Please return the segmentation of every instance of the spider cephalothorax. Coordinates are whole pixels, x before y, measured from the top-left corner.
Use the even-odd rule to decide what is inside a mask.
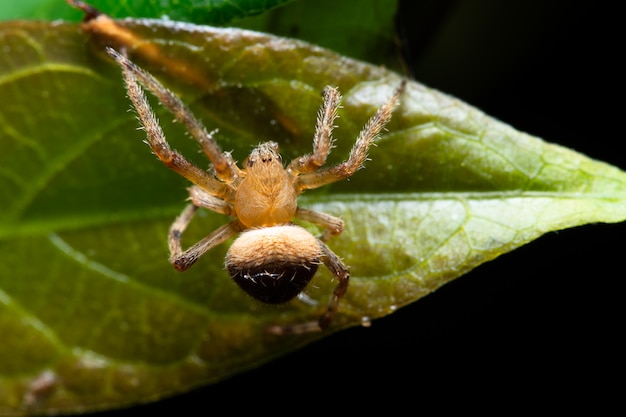
[[[325,265],[337,279],[338,283],[325,312],[317,322],[285,326],[273,326],[269,330],[274,333],[287,333],[315,331],[326,328],[347,290],[350,276],[348,269],[324,242],[343,230],[344,224],[342,220],[334,216],[298,207],[297,196],[305,190],[317,188],[348,177],[358,170],[366,160],[368,148],[390,119],[396,103],[405,85],[403,81],[393,95],[369,120],[357,138],[347,160],[329,167],[323,167],[333,143],[331,134],[341,98],[337,88],[325,87],[322,106],[318,115],[312,153],[294,159],[285,168],[276,142],[265,142],[256,147],[239,168],[229,153],[222,152],[210,133],[198,121],[183,103],[152,76],[138,67],[123,55],[109,48],[108,52],[122,68],[129,96],[147,133],[148,143],[155,154],[166,166],[194,183],[189,190],[191,202],[171,226],[169,234],[170,260],[176,269],[183,271],[195,263],[200,256],[217,245],[238,234],[227,254],[225,264],[233,280],[251,296],[265,303],[282,303],[291,300],[303,291],[321,264]],[[200,145],[213,166],[212,174],[200,169],[170,147],[145,97],[140,84],[153,93],[187,128]],[[199,207],[234,217],[234,219],[216,230],[188,249],[182,250],[180,238]],[[316,238],[303,228],[292,223],[293,218],[311,222],[325,229],[321,237]]]

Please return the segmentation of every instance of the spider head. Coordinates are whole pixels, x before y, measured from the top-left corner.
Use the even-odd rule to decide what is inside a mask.
[[[262,143],[253,150],[246,160],[244,165],[246,169],[252,170],[261,169],[268,167],[280,166],[282,169],[282,158],[278,151],[278,143],[271,141],[269,142]]]

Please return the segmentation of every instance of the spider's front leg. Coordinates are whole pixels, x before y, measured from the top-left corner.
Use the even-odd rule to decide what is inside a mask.
[[[203,207],[216,212],[230,215],[234,214],[232,207],[228,202],[232,199],[234,188],[231,184],[240,172],[229,154],[222,153],[210,134],[204,128],[182,102],[154,78],[122,55],[108,47],[107,51],[121,67],[129,96],[147,135],[149,145],[155,154],[166,166],[195,184],[190,190],[190,197],[192,204],[188,205],[171,226],[168,239],[170,251],[170,261],[178,271],[185,271],[198,260],[205,252],[222,243],[243,229],[237,219],[221,227],[188,249],[183,252],[181,244],[181,236],[199,207]],[[202,170],[175,151],[171,149],[139,83],[140,82],[156,96],[192,133],[201,144],[204,151],[213,163],[218,179]]]
[[[150,74],[140,68],[123,55],[111,48],[107,48],[107,52],[121,66],[129,97],[135,108],[148,137],[148,143],[155,154],[166,166],[212,194],[220,198],[229,193],[230,189],[228,185],[236,179],[240,172],[230,154],[222,152],[212,136],[194,116],[184,103]],[[201,145],[204,152],[213,164],[218,180],[191,163],[181,155],[171,149],[139,83],[155,95],[160,102],[185,126]]]
[[[383,106],[379,108],[375,115],[371,117],[360,132],[347,160],[331,167],[319,170],[311,170],[300,175],[297,180],[297,186],[300,191],[317,188],[349,177],[355,173],[362,165],[367,158],[367,153],[370,145],[378,136],[387,123],[390,121],[393,111],[399,98],[406,86],[406,80],[403,80],[397,88],[392,96]],[[318,120],[318,131],[330,131],[332,127],[332,120],[324,118]],[[331,100],[328,104],[325,100],[324,107],[331,106],[338,107],[338,103],[332,104]]]
[[[340,106],[341,96],[338,89],[328,86],[323,90],[323,103],[318,113],[315,133],[313,141],[313,153],[294,159],[287,168],[288,172],[297,175],[314,171],[323,165],[332,147],[332,130],[334,127],[334,122],[337,117],[337,112]]]

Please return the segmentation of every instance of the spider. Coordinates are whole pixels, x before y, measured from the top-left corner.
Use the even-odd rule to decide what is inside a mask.
[[[171,263],[179,271],[186,271],[206,252],[238,234],[228,251],[225,260],[225,266],[233,280],[246,292],[261,302],[272,304],[284,303],[300,295],[317,271],[319,265],[324,264],[338,281],[325,311],[317,321],[287,326],[270,326],[267,331],[274,334],[303,333],[326,329],[348,289],[350,273],[342,261],[325,243],[329,238],[342,232],[345,223],[335,216],[299,207],[296,198],[303,191],[320,187],[349,177],[362,166],[367,157],[368,148],[388,122],[406,82],[402,82],[393,95],[369,120],[360,133],[346,161],[333,166],[322,168],[333,144],[332,131],[341,99],[340,93],[336,88],[326,87],[323,92],[323,103],[318,114],[312,153],[295,158],[284,168],[276,141],[257,145],[239,169],[230,153],[221,151],[213,137],[193,115],[183,102],[151,75],[112,48],[107,48],[107,52],[121,67],[129,97],[146,132],[148,144],[156,156],[168,167],[194,184],[188,189],[190,202],[172,224],[168,236]],[[199,168],[169,146],[141,86],[148,90],[188,129],[212,164],[214,172],[207,172]],[[200,207],[235,218],[185,250],[181,248],[181,236]],[[291,221],[295,218],[323,227],[324,231],[319,239]]]

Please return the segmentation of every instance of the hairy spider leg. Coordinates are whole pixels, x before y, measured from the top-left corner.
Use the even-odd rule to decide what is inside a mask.
[[[360,132],[347,160],[338,164],[325,168],[300,175],[297,179],[297,186],[300,191],[304,190],[317,188],[349,177],[355,173],[363,164],[367,158],[367,153],[370,145],[374,141],[391,118],[394,109],[400,96],[406,87],[406,80],[403,80],[396,89],[393,95],[368,121]],[[326,119],[322,118],[317,122],[323,126],[318,126],[318,130],[324,131],[329,128],[323,124],[332,123]]]
[[[199,207],[193,203],[187,205],[181,214],[176,218],[169,231],[168,238],[168,242],[170,250],[170,261],[175,268],[181,272],[186,270],[190,267],[205,253],[216,246],[224,242],[244,229],[239,220],[234,220],[220,227],[185,251],[182,250],[181,241],[182,234],[185,230]]]
[[[318,113],[316,124],[316,128],[313,141],[313,153],[295,158],[289,165],[287,170],[295,175],[311,172],[316,170],[324,164],[333,144],[332,131],[334,127],[334,122],[337,117],[337,112],[340,107],[341,96],[338,89],[328,86],[323,90],[323,103]]]
[[[150,74],[141,69],[125,56],[111,48],[107,48],[107,52],[121,67],[127,87],[129,97],[133,103],[149,138],[149,144],[157,156],[168,167],[203,188],[208,192],[221,198],[227,196],[232,189],[227,185],[231,183],[238,177],[240,171],[229,153],[222,152],[210,133],[205,128],[194,116],[184,103]],[[143,92],[137,83],[140,83],[156,97],[189,131],[200,144],[204,152],[213,164],[216,175],[221,181],[211,176],[189,162],[182,156],[171,149]]]
[[[198,208],[202,207],[220,213],[230,215],[234,214],[232,206],[226,201],[232,199],[233,190],[232,186],[215,178],[199,168],[170,147],[158,122],[146,99],[143,89],[139,86],[138,79],[151,91],[191,130],[195,129],[194,136],[203,144],[209,144],[214,142],[203,127],[191,116],[178,117],[178,114],[187,112],[186,106],[155,79],[135,65],[124,56],[109,48],[108,52],[121,66],[128,93],[148,137],[148,142],[155,155],[168,167],[197,185],[190,188],[190,198],[193,202],[186,207],[171,226],[168,237],[170,252],[170,261],[174,267],[180,271],[186,270],[198,260],[204,253],[228,239],[243,229],[239,221],[235,220],[219,228],[184,252],[181,246],[181,236]],[[215,152],[209,156],[213,163],[221,161],[222,170],[230,171],[230,155],[221,153],[215,144]],[[202,148],[211,151],[210,147]],[[218,154],[219,158],[213,159]]]
[[[327,305],[326,310],[319,319],[318,321],[314,321],[290,325],[276,325],[267,327],[265,332],[277,335],[296,334],[300,334],[320,331],[326,329],[329,325],[332,318],[338,310],[340,301],[346,294],[349,284],[350,273],[347,268],[338,256],[321,241],[318,240],[322,254],[321,261],[339,281],[333,292],[331,299]]]
[[[325,228],[325,232],[318,238],[325,243],[330,237],[340,234],[344,228],[344,222],[340,218],[324,213],[298,207],[295,216],[299,219],[312,223]]]

